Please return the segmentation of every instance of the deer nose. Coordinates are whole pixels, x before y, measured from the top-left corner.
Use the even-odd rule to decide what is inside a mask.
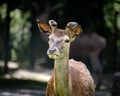
[[[56,48],[50,48],[49,50],[49,54],[54,54],[56,50]]]

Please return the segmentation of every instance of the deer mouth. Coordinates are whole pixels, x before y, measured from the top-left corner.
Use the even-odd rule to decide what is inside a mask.
[[[48,54],[49,58],[54,59],[58,59],[59,57],[59,55],[57,54]]]
[[[59,53],[57,49],[53,50],[54,49],[50,50],[51,49],[47,50],[47,54],[50,59],[58,59],[60,54]]]

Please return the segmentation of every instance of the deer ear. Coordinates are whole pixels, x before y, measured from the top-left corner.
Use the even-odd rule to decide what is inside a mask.
[[[51,33],[51,29],[50,26],[38,20],[37,19],[37,23],[40,30],[47,33]]]
[[[72,40],[74,40],[76,36],[78,36],[82,31],[82,29],[80,25],[79,27],[77,22],[70,22],[68,23],[67,24],[67,25],[65,29],[67,34],[71,39]]]
[[[81,26],[77,26],[77,27],[73,29],[73,37],[78,36],[81,32],[82,34],[82,27]]]

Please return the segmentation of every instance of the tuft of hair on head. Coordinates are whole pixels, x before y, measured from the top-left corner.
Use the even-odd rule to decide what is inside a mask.
[[[54,20],[49,20],[49,25],[52,26],[57,26],[57,22]]]
[[[71,22],[67,23],[66,29],[65,27],[66,32],[71,39],[72,40],[74,40],[75,37],[79,35],[82,31],[81,25],[80,27],[77,22]]]

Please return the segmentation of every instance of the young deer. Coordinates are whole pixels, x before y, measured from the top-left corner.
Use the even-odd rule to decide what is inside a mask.
[[[49,23],[50,26],[47,26],[49,25],[43,23],[38,20],[38,27],[44,32],[48,33],[49,35],[49,42],[48,40],[49,46],[49,50],[48,48],[47,53],[49,57],[49,58],[54,59],[54,72],[52,77],[48,83],[46,91],[46,96],[94,96],[94,82],[90,74],[90,73],[85,65],[81,62],[74,61],[73,59],[69,60],[69,54],[70,44],[75,38],[82,30],[80,26],[75,22],[69,22],[66,27],[65,30],[57,28],[57,24],[54,20],[50,20]],[[77,51],[76,49],[75,51]]]

